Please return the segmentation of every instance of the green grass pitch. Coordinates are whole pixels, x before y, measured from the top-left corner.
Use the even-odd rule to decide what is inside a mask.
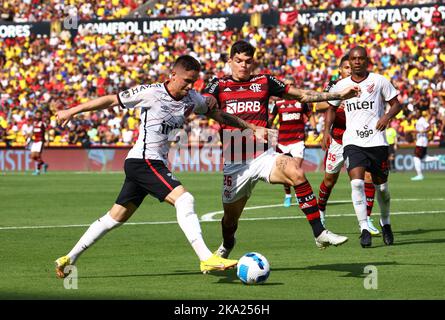
[[[392,199],[392,223],[395,234],[395,245],[389,247],[384,245],[381,237],[373,238],[373,248],[362,249],[359,244],[358,226],[350,199],[350,188],[346,174],[342,175],[331,196],[332,201],[327,210],[327,222],[329,230],[348,236],[349,240],[345,245],[320,251],[316,248],[310,227],[301,212],[295,205],[288,209],[281,206],[283,194],[282,187],[259,182],[242,216],[237,235],[238,244],[230,257],[237,258],[250,251],[260,252],[267,257],[271,265],[271,276],[265,284],[257,286],[242,285],[234,270],[206,275],[199,273],[199,262],[176,221],[174,208],[148,196],[128,224],[109,233],[81,256],[77,264],[77,289],[65,289],[63,280],[55,278],[53,261],[70,250],[91,223],[106,212],[115,201],[124,177],[122,173],[106,174],[51,172],[37,177],[21,173],[4,173],[0,175],[1,208],[0,213],[0,299],[148,299],[152,300],[209,299],[280,299],[284,300],[317,299],[445,299],[445,275],[445,201],[444,174],[426,174],[426,180],[419,182],[410,182],[411,173],[398,173],[390,175],[390,188]],[[194,195],[199,216],[210,220],[201,223],[206,243],[214,251],[221,242],[220,222],[222,205],[220,201],[221,173],[208,174],[183,173],[177,175],[188,190]],[[375,266],[377,289],[364,289],[368,279],[364,272],[365,266]],[[322,176],[319,172],[307,175],[317,195]],[[379,208],[376,201],[374,219],[377,224]]]

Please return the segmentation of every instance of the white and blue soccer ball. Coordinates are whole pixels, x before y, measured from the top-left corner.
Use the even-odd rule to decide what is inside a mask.
[[[240,280],[245,284],[257,284],[264,283],[268,279],[270,272],[270,265],[268,261],[262,254],[255,252],[247,253],[240,258],[237,265],[237,275]]]

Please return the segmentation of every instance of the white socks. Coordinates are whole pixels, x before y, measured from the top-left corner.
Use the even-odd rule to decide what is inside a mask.
[[[424,162],[428,162],[439,161],[440,158],[437,156],[431,156],[427,155],[422,159],[421,159],[415,156],[413,159],[414,165],[415,170],[418,176],[422,176],[422,170],[421,163]]]
[[[113,219],[109,214],[109,211],[105,215],[97,220],[92,224],[90,226],[70,252],[68,253],[68,257],[70,257],[71,264],[74,264],[80,255],[93,244],[110,230],[123,224]]]
[[[380,185],[375,185],[376,192],[376,196],[380,207],[381,213],[381,221],[383,225],[390,224],[390,195],[388,186],[388,182],[385,183]]]
[[[188,192],[187,192],[178,197],[174,204],[176,208],[177,214],[177,220],[179,225],[186,236],[189,242],[198,256],[201,261],[207,260],[213,255],[204,242],[202,234],[198,217],[194,210],[194,199],[192,195]]]
[[[415,170],[418,176],[421,176],[422,174],[421,163],[421,159],[417,157],[415,157],[413,158],[414,166]]]
[[[358,179],[354,179],[350,181],[352,192],[351,196],[354,208],[360,227],[361,232],[363,229],[369,230],[367,220],[367,207],[366,196],[364,188],[364,180]]]

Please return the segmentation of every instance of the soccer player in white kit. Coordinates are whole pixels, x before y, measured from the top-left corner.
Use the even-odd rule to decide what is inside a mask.
[[[430,126],[428,122],[424,116],[426,116],[427,112],[420,113],[420,110],[417,110],[418,115],[417,116],[418,119],[415,126],[417,134],[416,135],[416,147],[414,153],[414,167],[416,171],[417,175],[411,178],[412,181],[420,181],[424,179],[422,172],[422,162],[427,162],[440,161],[445,164],[445,156],[443,155],[431,156],[427,154],[428,140],[428,133],[430,130]]]
[[[134,108],[141,108],[141,120],[139,137],[136,143],[129,152],[125,161],[125,181],[118,197],[111,209],[102,217],[93,223],[67,255],[61,257],[56,260],[56,275],[60,278],[66,277],[70,270],[69,266],[74,264],[83,252],[109,231],[121,225],[128,220],[137,209],[147,194],[151,195],[176,207],[178,223],[200,260],[200,268],[203,273],[215,270],[223,270],[237,266],[237,260],[225,259],[212,254],[204,242],[201,231],[199,220],[194,209],[194,198],[171,173],[167,167],[167,156],[169,148],[169,133],[183,125],[187,116],[192,112],[200,113],[212,118],[221,123],[244,129],[255,129],[253,125],[249,124],[235,116],[222,112],[216,105],[216,100],[210,97],[205,98],[192,89],[194,84],[198,78],[201,67],[200,63],[191,56],[186,55],[178,58],[172,69],[170,79],[164,83],[157,83],[149,85],[139,85],[116,95],[104,96],[82,104],[70,109],[57,112],[57,119],[65,125],[76,114],[89,111],[106,109],[111,107],[120,106],[125,109]]]
[[[386,245],[392,245],[394,240],[390,222],[390,195],[387,181],[389,172],[388,163],[388,146],[385,133],[386,128],[391,119],[400,111],[401,107],[397,98],[398,93],[392,84],[385,77],[367,71],[369,63],[366,48],[358,46],[350,50],[349,58],[352,70],[351,76],[341,80],[332,88],[330,92],[337,92],[353,84],[359,85],[361,89],[361,95],[344,101],[344,108],[346,115],[346,130],[343,135],[344,157],[350,180],[352,191],[352,200],[354,208],[361,229],[360,243],[363,248],[371,246],[372,242],[367,219],[366,197],[364,185],[365,171],[369,171],[376,188],[376,193],[381,212],[380,225],[382,229],[383,240]],[[329,101],[334,108],[340,107],[341,101]],[[387,101],[391,107],[386,114],[385,110]]]

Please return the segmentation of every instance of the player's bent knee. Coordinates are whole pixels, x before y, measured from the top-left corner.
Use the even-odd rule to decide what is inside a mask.
[[[184,209],[189,212],[194,212],[194,198],[192,194],[188,192],[185,192],[177,198],[174,204],[177,209],[180,208]]]

